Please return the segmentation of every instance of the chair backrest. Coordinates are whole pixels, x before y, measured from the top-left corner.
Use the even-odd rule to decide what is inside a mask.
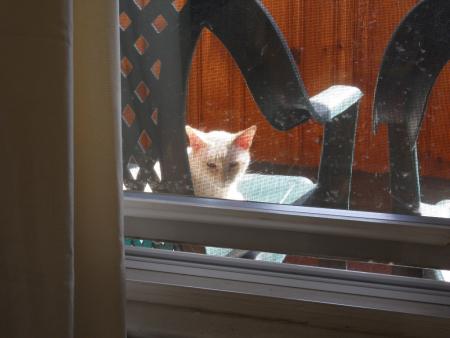
[[[322,117],[313,107],[305,89],[293,57],[278,27],[259,0],[190,0],[186,1],[148,0],[120,0],[121,22],[121,50],[123,81],[122,103],[124,111],[123,137],[125,182],[132,190],[142,190],[149,179],[152,190],[192,195],[193,191],[186,151],[185,126],[185,112],[188,77],[194,51],[202,30],[208,29],[219,38],[235,60],[260,111],[274,128],[287,131],[313,117],[320,121]],[[349,185],[353,152],[354,124],[345,135],[334,137],[332,141],[353,136],[352,142],[348,142],[350,154],[346,153],[334,163],[340,165],[345,156],[346,169],[338,173],[346,176],[347,185],[344,189],[347,196],[342,199],[348,204]],[[131,161],[146,169],[141,172],[137,183],[132,180],[126,166]],[[157,159],[161,163],[162,182],[155,183],[155,174],[152,168]],[[318,176],[325,182],[328,177],[337,177],[335,173],[321,170],[323,174]],[[352,108],[346,116],[355,123],[358,108]],[[329,158],[333,158],[333,151],[325,152]],[[321,168],[325,168],[326,162],[322,161]],[[331,124],[324,129],[333,129]]]
[[[450,0],[424,0],[414,7],[410,13],[405,17],[393,35],[385,52],[376,87],[373,114],[375,128],[381,123],[387,123],[388,129],[390,156],[390,178],[392,205],[394,211],[405,213],[414,213],[418,211],[420,206],[420,189],[417,153],[417,140],[426,109],[429,94],[439,74],[450,58]]]

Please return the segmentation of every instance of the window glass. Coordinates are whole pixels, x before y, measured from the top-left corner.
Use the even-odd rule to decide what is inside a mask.
[[[124,156],[127,171],[125,180],[127,189],[189,194],[189,170],[196,196],[372,211],[418,213],[429,216],[450,217],[450,159],[448,130],[450,126],[449,99],[450,73],[447,68],[442,71],[434,87],[422,124],[418,126],[418,154],[420,181],[415,185],[414,179],[397,180],[399,194],[392,196],[390,161],[398,161],[402,154],[390,153],[389,144],[406,142],[408,135],[389,137],[387,117],[378,117],[381,121],[374,134],[372,109],[376,101],[389,100],[387,95],[375,98],[374,90],[386,47],[403,17],[416,5],[416,1],[369,1],[367,5],[348,6],[348,1],[327,2],[291,0],[234,2],[212,5],[206,2],[122,0],[120,13]],[[413,162],[394,175],[414,177],[416,167]],[[397,119],[406,119],[412,108],[405,103],[395,113]],[[404,49],[415,48],[399,41],[394,49],[402,58]],[[428,71],[423,56],[413,55],[418,66]],[[423,45],[422,55],[433,52],[434,45]],[[398,92],[415,90],[405,82]],[[189,163],[187,168],[183,152],[188,153]],[[354,141],[352,124],[356,124]],[[302,79],[294,82],[298,74]],[[186,148],[183,137],[190,146]],[[363,96],[359,101],[359,89]]]
[[[450,95],[450,68],[445,66],[450,49],[449,6],[442,1],[390,0],[379,1],[253,0],[245,1],[120,0],[124,190],[191,195],[201,197],[328,208],[418,215],[445,218],[450,218]]]

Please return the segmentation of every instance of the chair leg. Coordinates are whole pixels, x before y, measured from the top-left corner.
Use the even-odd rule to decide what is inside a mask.
[[[411,147],[409,140],[407,128],[404,124],[389,124],[388,128],[389,138],[390,162],[391,207],[394,212],[411,214],[419,212],[420,204],[420,188],[417,149],[416,145]]]
[[[324,135],[321,158],[318,177],[318,182],[316,187],[309,196],[298,200],[294,204],[299,205],[340,209],[349,209],[353,158],[359,105],[355,104],[349,108],[344,112],[325,124],[324,129]]]

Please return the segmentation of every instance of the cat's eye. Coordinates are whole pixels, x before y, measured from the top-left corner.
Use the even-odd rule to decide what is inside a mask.
[[[229,164],[230,168],[234,168],[238,166],[238,162],[232,162]]]
[[[208,161],[207,166],[212,169],[216,169],[217,167],[217,165],[215,163],[209,162]]]

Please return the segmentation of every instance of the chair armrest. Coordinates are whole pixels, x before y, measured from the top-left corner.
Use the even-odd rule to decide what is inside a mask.
[[[338,85],[332,86],[311,98],[310,101],[317,114],[316,117],[320,123],[324,123],[328,122],[345,111],[360,100],[363,94],[359,88],[353,86]]]

